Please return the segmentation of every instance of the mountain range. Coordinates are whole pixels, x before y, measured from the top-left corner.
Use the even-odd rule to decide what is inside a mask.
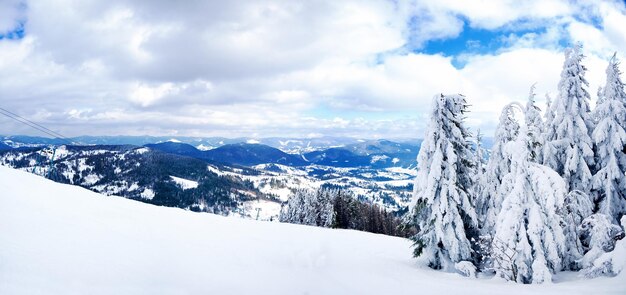
[[[190,145],[176,142],[162,142],[141,147],[128,145],[55,146],[21,147],[0,151],[0,164],[37,174],[58,182],[77,185],[107,195],[119,196],[151,204],[224,214],[237,214],[254,219],[258,209],[263,210],[260,218],[270,220],[276,217],[280,211],[281,205],[296,190],[302,188],[314,189],[323,186],[351,190],[360,200],[378,204],[391,211],[403,210],[410,200],[414,170],[397,166],[392,167],[372,166],[371,157],[389,157],[378,154],[374,156],[362,156],[345,149],[341,150],[342,163],[334,163],[336,148],[331,148],[325,153],[311,152],[304,155],[293,155],[265,145],[240,143],[227,145],[207,151],[202,151]],[[315,162],[306,160],[307,156]],[[334,166],[324,165],[331,162]]]
[[[396,167],[413,167],[416,163],[415,159],[420,145],[401,143],[397,143],[385,140],[377,140],[351,144],[343,147],[334,147],[298,154],[287,153],[279,149],[266,145],[254,143],[244,143],[228,144],[206,151],[202,151],[186,143],[174,142],[166,142],[144,145],[151,148],[169,153],[222,163],[249,166],[272,163],[290,166],[305,166],[313,164],[336,167],[368,167],[373,168]]]
[[[81,136],[64,139],[20,135],[4,136],[0,136],[0,140],[13,147],[49,144],[99,145],[134,145],[139,146],[147,144],[160,143],[170,141],[190,144],[200,150],[210,150],[224,145],[240,143],[262,144],[277,148],[287,153],[303,153],[333,147],[340,147],[366,141],[368,140],[342,137],[291,138],[274,137],[268,138],[252,138],[196,137],[174,136]],[[418,139],[404,139],[397,142],[418,143]]]
[[[239,177],[222,177],[214,171],[231,171],[232,168],[223,166],[217,163],[209,164],[203,160],[166,153],[148,148],[125,145],[98,145],[96,146],[62,146],[55,149],[43,148],[24,148],[0,152],[0,164],[16,168],[44,176],[57,182],[78,185],[106,195],[116,195],[156,205],[184,208],[189,210],[206,211],[225,214],[241,207],[242,202],[267,196]],[[236,172],[240,175],[259,172],[239,166]],[[207,164],[214,169],[207,170]]]
[[[123,145],[146,146],[164,152],[203,160],[229,164],[248,166],[271,163],[292,166],[305,166],[314,164],[337,167],[368,167],[373,168],[396,167],[414,167],[416,163],[415,159],[422,140],[411,140],[394,142],[389,140],[366,140],[328,137],[309,139],[272,138],[256,140],[244,138],[228,139],[219,137],[209,138],[177,137],[124,136],[102,137],[84,136],[65,139],[54,139],[41,137],[21,136],[4,136],[0,142],[0,150],[6,150],[12,148],[25,148],[68,144],[70,141],[74,145]]]

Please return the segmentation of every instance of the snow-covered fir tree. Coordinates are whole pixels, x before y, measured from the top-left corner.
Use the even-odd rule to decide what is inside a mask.
[[[597,116],[601,115],[596,111],[598,110],[598,106],[602,104],[604,101],[604,92],[602,87],[600,86],[599,85],[597,92],[596,108],[592,112],[593,117],[595,121],[595,122],[599,122],[601,119],[601,118]]]
[[[593,143],[590,136],[593,126],[589,105],[590,96],[587,90],[588,83],[584,76],[587,69],[582,63],[583,56],[580,44],[567,50],[559,84],[559,94],[554,103],[555,118],[552,122],[548,132],[555,131],[554,135],[550,135],[544,153],[544,164],[550,166],[565,179],[569,191],[579,190],[589,195],[592,174],[591,168],[594,164]]]
[[[614,250],[616,240],[623,238],[624,232],[619,225],[613,223],[610,216],[600,213],[596,213],[584,219],[579,228],[579,232],[583,242],[584,246],[587,250],[581,261],[582,269],[588,269],[593,267],[593,262],[597,259],[604,253],[609,252]]]
[[[565,269],[576,270],[580,267],[578,262],[584,253],[579,241],[576,229],[584,219],[592,213],[589,208],[592,177],[592,171],[594,164],[593,142],[590,137],[593,129],[593,120],[589,106],[590,95],[587,90],[588,83],[584,76],[587,69],[582,63],[583,55],[579,44],[565,51],[565,59],[558,87],[559,93],[554,103],[553,109],[556,114],[547,131],[544,153],[544,164],[549,166],[562,176],[569,192],[565,200],[565,209],[561,212],[563,217],[567,222],[564,232],[566,239],[566,252],[563,263]]]
[[[471,240],[476,232],[476,216],[470,195],[472,191],[473,156],[468,141],[470,135],[464,126],[463,121],[467,106],[465,97],[461,95],[445,95],[441,94],[434,97],[428,128],[417,158],[418,172],[414,185],[414,194],[412,204],[413,217],[418,233],[411,238],[414,242],[414,255],[425,256],[431,268],[451,270],[456,262],[473,260]]]
[[[505,175],[502,181],[501,191],[504,196],[501,209],[498,215],[491,249],[494,269],[497,275],[506,279],[522,283],[541,283],[551,281],[553,272],[561,269],[561,264],[564,248],[564,235],[561,227],[562,219],[557,213],[562,208],[566,191],[565,184],[562,178],[550,168],[533,162],[533,157],[530,152],[533,148],[527,127],[523,125],[517,140],[506,145],[506,149],[512,155],[511,172]]]
[[[543,163],[543,147],[544,143],[543,134],[543,123],[539,107],[535,106],[535,85],[533,85],[530,90],[529,96],[524,111],[524,117],[527,128],[529,144],[529,156],[531,161],[538,163]]]
[[[626,240],[621,233],[621,239],[616,241],[613,251],[603,253],[588,266],[581,271],[581,276],[589,278],[592,278],[600,276],[616,276],[617,274],[626,270]],[[626,216],[622,216],[620,223],[622,228],[626,228]]]
[[[302,189],[298,189],[288,198],[287,204],[283,206],[279,218],[280,222],[285,222],[299,224],[303,224],[305,219],[306,214],[304,210],[306,197],[309,191]]]
[[[334,190],[326,189],[320,189],[315,192],[315,201],[313,205],[313,209],[315,213],[315,221],[316,225],[324,227],[330,227],[332,224],[334,219],[333,198],[338,193]]]
[[[546,108],[544,114],[544,125],[543,129],[544,147],[543,147],[545,151],[546,147],[544,143],[552,141],[555,137],[556,132],[555,128],[554,119],[555,118],[554,107],[552,103],[552,99],[550,95],[546,93],[545,97],[546,101]],[[544,165],[546,162],[544,159]]]
[[[598,122],[592,134],[595,145],[597,170],[593,178],[593,188],[599,204],[599,212],[609,216],[616,225],[622,215],[626,214],[626,154],[622,151],[626,145],[626,94],[620,77],[619,62],[614,54],[606,70],[606,85],[603,89],[602,98],[594,111]]]
[[[279,218],[281,222],[327,227],[331,226],[333,222],[334,214],[332,199],[334,194],[330,190],[320,189],[314,191],[303,189],[299,189],[290,197],[286,206],[282,211]]]
[[[502,199],[499,193],[503,176],[510,172],[510,168],[511,162],[510,155],[505,152],[505,147],[507,143],[516,139],[519,132],[519,124],[515,118],[514,107],[520,107],[516,104],[509,104],[503,108],[495,134],[494,141],[484,176],[480,184],[482,192],[477,198],[476,206],[483,234],[490,235],[493,231],[497,215],[500,211]]]
[[[484,193],[484,189],[483,185],[485,182],[485,166],[486,168],[485,154],[484,150],[482,146],[483,135],[479,128],[476,133],[474,145],[475,149],[474,155],[475,157],[474,161],[475,171],[473,175],[474,183],[474,188],[472,193],[474,197],[474,204],[476,211],[478,211],[478,202],[482,199],[478,196],[482,196]],[[480,220],[479,216],[477,212],[477,219]]]
[[[483,174],[485,173],[485,165],[486,163],[485,158],[485,154],[484,149],[482,145],[483,138],[483,134],[481,132],[479,128],[476,133],[475,140],[475,167],[476,179],[481,179]],[[475,184],[477,184],[476,181]]]
[[[575,190],[568,193],[565,198],[564,208],[559,212],[564,221],[563,231],[565,238],[565,254],[563,258],[563,268],[569,270],[579,270],[581,266],[580,261],[582,259],[585,250],[580,239],[580,237],[578,229],[583,220],[593,213],[593,204],[587,195],[583,191]]]

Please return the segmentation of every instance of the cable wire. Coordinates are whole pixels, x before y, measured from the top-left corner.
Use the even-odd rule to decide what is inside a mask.
[[[71,140],[64,136],[59,133],[49,129],[42,125],[27,119],[16,114],[12,112],[0,107],[0,114],[1,114],[18,122],[26,125],[39,131],[51,136],[56,139],[59,139],[66,142],[66,143],[73,144]]]

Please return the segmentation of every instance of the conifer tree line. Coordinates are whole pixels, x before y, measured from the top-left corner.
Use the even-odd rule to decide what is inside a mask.
[[[332,228],[350,229],[403,237],[409,237],[412,233],[411,228],[403,225],[401,219],[394,214],[377,205],[360,201],[351,193],[345,190],[328,188],[320,188],[315,190],[300,189],[290,196],[286,205],[282,208],[279,220],[283,222]]]
[[[585,75],[584,57],[580,44],[566,50],[557,96],[553,99],[546,95],[547,104],[543,111],[536,105],[534,85],[525,103],[511,103],[502,109],[488,162],[484,160],[479,131],[474,139],[463,122],[469,106],[464,95],[437,95],[433,98],[429,124],[417,158],[418,170],[414,185],[414,195],[406,222],[415,227],[416,233],[412,237],[415,256],[423,257],[431,268],[473,274],[477,271],[494,274],[499,277],[520,283],[549,283],[556,272],[566,270],[580,271],[583,276],[615,275],[619,271],[611,259],[611,252],[623,237],[626,221],[626,95],[616,54],[610,59],[606,71],[606,85],[599,90],[595,108],[590,107],[591,97]]]

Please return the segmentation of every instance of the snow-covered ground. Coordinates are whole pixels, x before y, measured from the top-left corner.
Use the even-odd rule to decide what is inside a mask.
[[[198,183],[197,181],[189,180],[173,176],[170,176],[171,179],[184,190],[198,187]]]
[[[347,230],[337,230],[223,217],[205,213],[195,213],[179,209],[154,206],[121,198],[106,197],[79,187],[55,183],[29,173],[0,166],[0,294],[508,294],[626,294],[626,273],[615,278],[579,279],[572,273],[558,274],[556,283],[540,285],[519,285],[494,279],[472,279],[428,269],[418,260],[411,258],[410,242],[404,239]]]
[[[244,202],[243,210],[244,216],[248,216],[253,219],[257,220],[272,221],[278,221],[278,217],[280,213],[281,208],[281,204],[272,201],[262,200],[261,199],[257,200]]]

